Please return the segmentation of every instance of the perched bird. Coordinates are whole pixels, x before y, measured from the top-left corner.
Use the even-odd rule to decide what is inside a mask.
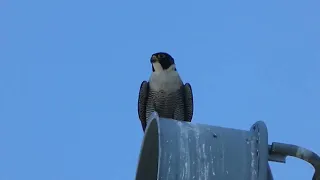
[[[152,66],[152,72],[148,83],[146,80],[141,83],[138,100],[138,114],[144,132],[147,125],[147,120],[152,112],[156,111],[160,117],[173,119],[183,121],[191,122],[193,114],[193,95],[191,85],[188,83],[184,84],[179,75],[177,71],[174,59],[167,53],[163,52],[159,52],[152,55],[150,59]]]

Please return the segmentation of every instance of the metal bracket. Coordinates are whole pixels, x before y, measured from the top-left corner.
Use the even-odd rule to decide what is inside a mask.
[[[284,163],[286,162],[286,157],[289,156],[295,157],[303,160],[309,163],[314,167],[315,171],[314,175],[312,179],[313,180],[320,180],[320,157],[315,153],[310,150],[307,149],[296,145],[282,143],[274,142],[271,144],[273,145],[269,145],[269,161],[279,162]]]

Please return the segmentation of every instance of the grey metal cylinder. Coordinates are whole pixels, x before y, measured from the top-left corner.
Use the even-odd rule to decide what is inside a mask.
[[[136,176],[136,180],[225,180],[263,180],[272,179],[271,171],[269,170],[268,159],[267,129],[263,122],[258,122],[248,131],[220,127],[200,124],[195,124],[168,119],[158,118],[153,118],[150,122],[147,127],[142,145]]]

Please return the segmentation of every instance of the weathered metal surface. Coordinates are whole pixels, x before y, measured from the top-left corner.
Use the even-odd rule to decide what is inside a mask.
[[[253,168],[255,169],[259,172],[257,175],[257,179],[262,180],[267,178],[269,180],[273,179],[273,178],[268,162],[269,153],[268,150],[268,135],[267,128],[264,122],[260,121],[259,121],[252,125],[252,126],[250,130],[253,134],[252,138],[256,138],[256,143],[251,143],[256,147],[252,149],[252,153],[256,153],[254,155],[258,162],[257,163],[257,167]]]
[[[267,161],[268,155],[267,130],[263,122],[259,122],[255,124],[256,130],[252,127],[251,131],[247,131],[199,124],[195,124],[168,119],[160,119],[155,116],[148,124],[143,142],[136,176],[136,180],[213,180],[263,180],[272,179],[272,175]]]

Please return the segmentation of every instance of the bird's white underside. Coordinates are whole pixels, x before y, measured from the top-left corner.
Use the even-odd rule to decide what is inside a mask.
[[[163,69],[159,63],[154,63],[153,66],[155,70],[156,71],[152,73],[149,80],[150,89],[156,91],[163,90],[168,93],[177,91],[183,84],[183,83],[177,71],[173,70],[175,69],[175,65],[174,64],[169,67],[168,69],[164,70]]]

